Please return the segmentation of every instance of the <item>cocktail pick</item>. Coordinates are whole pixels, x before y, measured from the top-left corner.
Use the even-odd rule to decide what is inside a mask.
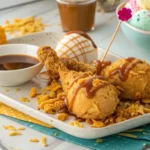
[[[114,40],[118,32],[122,22],[124,21],[128,21],[132,16],[132,12],[131,9],[127,8],[123,7],[125,8],[122,8],[122,9],[118,11],[118,16],[119,22],[114,33],[108,46],[101,60],[102,61],[104,61],[105,58]]]

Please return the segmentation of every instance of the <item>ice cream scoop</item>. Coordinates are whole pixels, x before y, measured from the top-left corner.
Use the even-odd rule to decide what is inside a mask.
[[[79,31],[74,31],[66,33],[63,37],[58,43],[56,47],[56,51],[58,55],[59,56],[64,57],[68,57],[73,59],[77,61],[87,62],[87,54],[97,50],[97,47],[93,41],[86,33]]]
[[[125,7],[130,8],[132,10],[132,14],[133,14],[138,11],[141,10],[140,6],[138,5],[137,0],[129,0],[129,3],[128,1]]]
[[[150,10],[150,0],[137,0],[138,5],[142,8],[145,9]]]
[[[139,29],[146,31],[150,31],[150,11],[145,10],[141,10],[141,11],[136,12],[133,16],[128,22],[129,24]]]

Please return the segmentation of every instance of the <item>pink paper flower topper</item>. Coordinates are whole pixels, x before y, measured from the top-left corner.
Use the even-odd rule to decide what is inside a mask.
[[[122,8],[122,9],[118,11],[118,16],[119,20],[124,21],[128,21],[132,16],[132,12],[130,8],[124,8],[126,7]]]

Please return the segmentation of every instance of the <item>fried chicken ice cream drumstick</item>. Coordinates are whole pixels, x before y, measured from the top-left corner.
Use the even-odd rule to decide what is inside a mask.
[[[50,53],[52,49],[51,47],[47,46],[41,46],[38,50],[38,58],[45,66],[48,72],[49,77],[52,78],[58,78],[59,76],[57,69],[55,72],[53,69],[50,63],[48,63],[50,62],[45,60],[48,60],[50,56],[48,55],[52,55]],[[60,58],[63,63],[69,70],[80,71],[85,72],[89,71],[93,73],[94,75],[96,72],[95,67],[88,64],[83,63],[81,62],[77,62],[69,58],[65,57],[60,57]]]
[[[104,78],[100,76],[94,75],[93,76],[91,72],[80,72],[72,71],[68,70],[64,64],[62,62],[57,56],[55,51],[51,49],[51,51],[49,48],[49,53],[47,58],[45,62],[45,64],[49,64],[49,69],[51,68],[59,73],[63,88],[66,93],[67,103],[69,110],[78,117],[82,118],[91,119],[103,119],[113,114],[116,109],[117,105],[119,101],[118,96],[118,92],[116,88],[111,84],[105,80],[104,79]]]
[[[119,86],[121,91],[120,98],[125,99],[129,99],[133,100],[133,99],[137,100],[142,99],[149,99],[150,97],[150,68],[149,64],[144,61],[134,58],[121,59],[115,62],[116,63],[112,63],[109,61],[105,62],[95,61],[96,67],[88,65],[89,64],[80,63],[73,61],[73,63],[71,63],[72,61],[68,58],[63,58],[62,60],[64,59],[63,63],[69,68],[67,69],[71,69],[72,66],[76,66],[72,69],[78,71],[91,71],[94,75],[95,73],[98,75],[105,76],[103,77],[108,78],[109,82],[117,86]],[[44,53],[45,50],[41,48],[40,50],[39,49],[39,54],[44,54],[45,52]],[[42,55],[39,55],[39,58],[41,60]],[[47,68],[49,71],[50,67],[47,65],[48,66]],[[46,58],[42,60],[45,62]],[[43,52],[40,53],[40,51],[41,51]],[[69,65],[70,67],[70,68],[68,67]],[[49,52],[48,50],[47,53]]]
[[[132,57],[125,59],[121,59],[110,65],[105,68],[100,74],[105,77],[108,78],[109,82],[119,86],[122,88],[122,92],[120,95],[121,98],[126,99],[138,100],[141,99],[149,99],[150,97],[150,65],[144,61]]]

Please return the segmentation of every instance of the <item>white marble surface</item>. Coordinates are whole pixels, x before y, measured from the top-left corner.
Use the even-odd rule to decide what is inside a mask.
[[[23,135],[19,137],[9,137],[7,131],[3,129],[2,125],[9,125],[9,124],[13,125],[17,127],[22,126],[1,116],[0,117],[0,140],[7,149],[11,147],[23,150],[57,150],[75,150],[77,149],[84,150],[87,148],[82,147],[63,141],[57,139],[46,135],[47,136],[48,144],[49,145],[47,148],[43,148],[40,144],[29,143],[28,140],[31,137],[35,137],[40,138],[43,134],[26,127],[26,131],[23,131]],[[29,4],[25,4],[20,6],[14,7],[8,9],[2,10],[0,10],[0,24],[3,24],[5,19],[10,20],[16,17],[24,17],[33,15],[35,16],[42,17],[45,24],[50,24],[50,26],[46,28],[46,31],[51,31],[62,32],[61,26],[59,26],[60,22],[57,7],[55,0],[43,0],[35,2]],[[92,37],[98,46],[103,47],[101,48],[106,48],[108,44],[118,22],[116,18],[115,13],[111,13],[105,14],[97,13],[96,16],[96,21],[95,30],[89,33]],[[125,57],[129,56],[133,56],[145,59],[150,62],[149,55],[150,55],[150,51],[146,51],[140,48],[139,48],[133,44],[125,37],[124,36],[121,30],[120,30],[112,46],[111,51]],[[1,3],[4,0],[0,0]]]

